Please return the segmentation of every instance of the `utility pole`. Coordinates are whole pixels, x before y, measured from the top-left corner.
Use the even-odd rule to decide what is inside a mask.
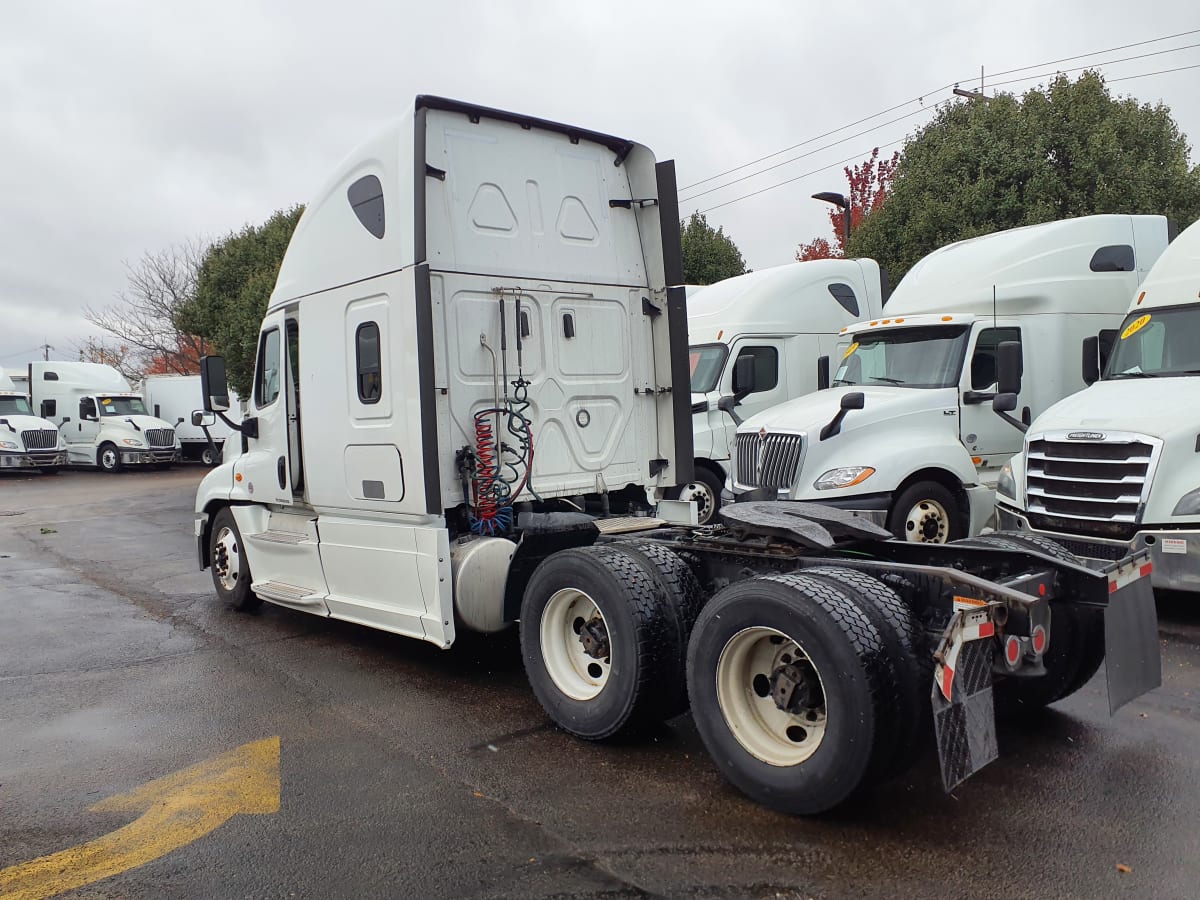
[[[48,361],[49,357],[48,355],[50,350],[54,350],[55,348],[47,343],[45,343],[37,348],[43,350],[43,360]]]

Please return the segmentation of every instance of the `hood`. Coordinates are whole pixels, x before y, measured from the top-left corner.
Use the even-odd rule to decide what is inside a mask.
[[[1101,381],[1056,403],[1036,418],[1030,429],[1031,433],[1049,430],[1072,429],[1102,431],[1106,429],[1137,432],[1164,438],[1176,433],[1196,434],[1200,429],[1200,379],[1196,376],[1140,378]]]
[[[842,425],[842,432],[847,433],[888,420],[912,414],[925,413],[943,407],[957,409],[958,396],[956,388],[922,389],[883,386],[842,386],[815,392],[783,403],[745,420],[738,428],[738,433],[757,432],[764,427],[769,431],[815,431],[831,421],[840,408],[841,398],[848,393],[862,392],[866,398],[863,410],[849,410]]]
[[[168,429],[174,431],[174,426],[164,421],[148,415],[136,415],[103,417],[101,421],[102,430],[111,432],[116,431],[128,433],[130,437],[145,440],[145,432],[154,429]],[[137,429],[130,423],[136,423]],[[177,434],[174,441],[178,442]]]
[[[0,415],[0,419],[6,419],[11,426],[18,434],[22,431],[29,430],[58,430],[55,424],[39,417],[21,414],[16,415]],[[4,435],[12,435],[11,431],[4,425],[0,425],[0,439],[4,439]]]

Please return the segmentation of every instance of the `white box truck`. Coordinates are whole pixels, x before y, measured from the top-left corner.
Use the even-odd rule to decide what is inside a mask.
[[[702,737],[721,770],[748,795],[794,813],[816,813],[908,767],[918,749],[934,681],[934,718],[946,785],[956,784],[995,756],[992,689],[1040,705],[1072,691],[1049,647],[1051,610],[1061,646],[1109,653],[1113,708],[1158,683],[1160,666],[1143,551],[1093,572],[1048,542],[1022,538],[937,546],[900,542],[862,518],[808,504],[744,503],[721,510],[721,525],[673,524],[644,515],[656,501],[660,518],[694,519],[694,504],[660,499],[677,481],[690,481],[692,460],[687,331],[673,166],[631,140],[437,97],[419,97],[406,117],[353,154],[307,207],[290,243],[260,331],[253,391],[239,429],[244,449],[207,474],[196,493],[195,535],[201,568],[210,567],[217,597],[240,610],[264,601],[450,646],[461,629],[494,632],[519,620],[522,653],[531,686],[550,717],[569,733],[596,740],[671,717],[691,705]],[[222,359],[209,357],[200,365],[206,409],[219,413],[229,405]],[[1097,638],[1080,604],[1118,623],[1116,642]],[[1010,660],[994,677],[992,657]]]
[[[56,425],[34,415],[29,399],[23,391],[19,390],[10,377],[0,369],[0,469],[35,468],[46,474],[54,474],[67,463],[67,452]]]
[[[203,412],[200,375],[163,375],[145,375],[140,386],[145,407],[150,414],[165,421],[178,423],[175,430],[184,460],[200,462],[207,466],[214,466],[221,460],[223,444],[235,434],[233,426],[241,420],[241,402],[234,392],[230,392],[231,407],[226,416],[233,425],[219,421],[210,413]]]
[[[882,318],[861,322],[846,330],[847,345],[830,389],[782,404],[747,420],[738,428],[733,492],[821,503],[867,516],[908,541],[941,543],[979,533],[993,519],[995,484],[1002,465],[1021,447],[1021,430],[992,413],[991,402],[996,392],[998,346],[1003,342],[1019,342],[1026,375],[1018,405],[1026,422],[1059,399],[1084,387],[1076,348],[1085,336],[1100,337],[1110,347],[1130,295],[1168,243],[1169,222],[1162,216],[1099,215],[1019,228],[947,245],[923,258],[899,283]]]
[[[715,516],[726,479],[737,424],[743,419],[783,402],[829,386],[829,362],[846,326],[863,319],[881,316],[885,296],[879,264],[869,259],[799,261],[726,279],[687,297],[694,446],[694,480],[680,487],[674,496],[697,503],[698,524],[708,524]],[[741,393],[738,371],[747,366],[754,368],[754,391]],[[736,409],[721,401],[737,393],[741,399]]]
[[[1156,588],[1200,591],[1200,224],[1192,224],[1170,244],[1132,299],[1101,380],[1094,369],[1083,373],[1090,387],[1052,406],[1032,421],[1022,450],[1003,471],[996,491],[1000,525],[1048,534],[1081,557],[1107,561],[1144,547],[1150,551]]]
[[[125,467],[169,465],[180,460],[180,447],[173,425],[149,415],[142,399],[115,368],[103,364],[69,361],[45,361],[29,363],[30,398],[33,406],[42,416],[56,425],[66,447],[70,466],[97,467],[106,472],[115,472]]]

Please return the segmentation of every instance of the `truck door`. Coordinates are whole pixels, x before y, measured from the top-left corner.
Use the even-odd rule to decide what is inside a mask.
[[[99,416],[95,398],[91,397],[82,397],[79,402],[77,423],[73,429],[69,423],[63,430],[64,441],[84,445],[93,445],[98,441],[100,431]]]
[[[991,404],[997,388],[998,344],[1010,341],[1021,343],[1021,329],[1015,326],[977,328],[974,343],[969,350],[960,383],[960,438],[970,455],[982,461],[976,463],[983,482],[993,483],[1001,466],[1014,454],[1022,450],[1023,434],[994,413]],[[1024,406],[1026,392],[1023,388],[1015,415],[1020,416]],[[1036,376],[1035,372],[1025,371],[1025,380]]]
[[[257,437],[247,438],[248,452],[239,458],[235,473],[245,478],[247,490],[257,502],[291,504],[293,499],[292,459],[299,460],[298,426],[296,431],[296,441],[292,440],[293,425],[298,425],[298,392],[293,382],[292,348],[294,339],[291,333],[296,323],[286,321],[282,312],[266,317],[260,336],[249,418],[255,418],[257,426]]]

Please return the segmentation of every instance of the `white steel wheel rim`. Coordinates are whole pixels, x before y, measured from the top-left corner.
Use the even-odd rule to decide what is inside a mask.
[[[685,501],[691,501],[696,503],[698,524],[707,524],[711,519],[715,510],[716,500],[715,494],[710,486],[702,482],[695,482],[685,485],[681,490],[679,499]]]
[[[230,592],[235,589],[240,575],[240,547],[236,533],[228,526],[224,526],[219,530],[215,544],[213,565],[223,590]]]
[[[201,460],[204,465],[212,465],[216,458],[211,449],[205,449],[202,453]]]
[[[905,539],[909,542],[916,542],[944,544],[949,540],[950,518],[945,506],[929,498],[918,502],[910,509],[905,521]]]
[[[108,448],[101,451],[101,462],[103,467],[108,469],[115,468],[117,460],[117,453],[113,448]]]
[[[578,629],[581,622],[585,624],[597,618],[607,632],[607,623],[597,604],[585,592],[572,588],[565,588],[551,595],[541,619],[540,630],[541,652],[546,669],[557,688],[566,696],[579,702],[594,699],[606,686],[611,668],[611,644],[608,657],[597,659],[586,652]]]
[[[718,704],[731,734],[746,751],[763,762],[778,767],[795,766],[808,760],[822,744],[828,721],[824,687],[819,671],[798,643],[778,630],[761,625],[741,630],[728,639],[717,662],[716,685]],[[780,709],[769,690],[763,693],[763,681],[769,681],[779,667],[794,662],[804,663],[812,668],[821,697],[820,706],[799,714]]]

